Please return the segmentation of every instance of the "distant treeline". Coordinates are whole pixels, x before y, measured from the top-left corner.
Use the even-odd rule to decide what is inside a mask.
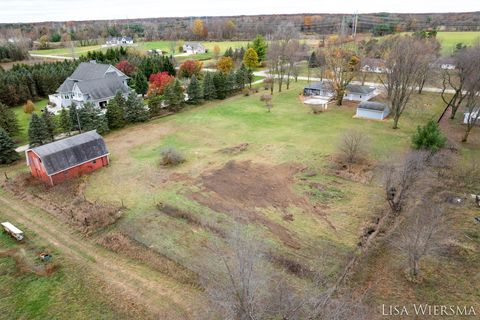
[[[28,58],[28,50],[17,45],[13,43],[0,43],[0,62],[20,61]]]
[[[258,34],[266,35],[274,33],[278,26],[285,23],[289,24],[299,31],[308,34],[332,34],[340,31],[351,32],[355,21],[359,22],[356,25],[357,32],[368,32],[383,33],[409,31],[416,31],[424,29],[431,29],[455,31],[480,31],[480,12],[468,12],[466,13],[436,13],[414,14],[382,13],[360,14],[356,16],[349,14],[325,14],[315,13],[307,14],[206,17],[195,18],[187,17],[139,19],[108,21],[79,21],[36,23],[0,24],[0,37],[8,38],[12,34],[33,40],[39,40],[43,38],[49,41],[61,41],[67,43],[72,40],[85,45],[87,40],[113,37],[121,35],[142,38],[146,40],[157,40],[161,39],[172,40],[250,40]]]
[[[121,60],[126,59],[135,63],[138,67],[138,71],[142,72],[147,79],[151,74],[166,71],[171,75],[175,75],[175,68],[171,57],[155,56],[140,57],[135,55],[128,55],[127,51],[123,48],[117,48],[115,49],[108,49],[105,53],[98,51],[89,52],[86,56],[76,60],[66,60],[62,62],[49,63],[45,62],[32,65],[20,64],[15,64],[9,71],[2,71],[0,68],[0,102],[13,107],[21,104],[29,100],[33,100],[53,94],[64,81],[68,77],[72,74],[80,62],[84,61],[95,60],[100,63],[105,63],[115,65]]]

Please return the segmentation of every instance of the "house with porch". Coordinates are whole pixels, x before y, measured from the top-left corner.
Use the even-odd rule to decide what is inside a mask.
[[[128,45],[132,45],[134,42],[132,37],[128,37],[122,36],[124,37],[109,37],[106,41],[106,46],[117,46]]]
[[[76,70],[60,85],[55,94],[49,95],[49,99],[51,107],[49,109],[54,112],[58,111],[63,107],[67,108],[74,103],[81,108],[85,103],[89,102],[99,108],[106,108],[108,101],[114,97],[117,92],[121,92],[126,98],[131,91],[127,83],[129,77],[112,65],[97,63],[93,61],[91,62],[84,62],[80,63]]]
[[[183,46],[183,53],[192,54],[198,54],[207,53],[208,51],[201,43],[195,42],[186,42]]]

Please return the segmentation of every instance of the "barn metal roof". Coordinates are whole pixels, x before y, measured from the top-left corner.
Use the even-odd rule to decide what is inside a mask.
[[[389,107],[386,104],[378,102],[368,101],[361,101],[363,102],[359,103],[358,108],[363,109],[373,110],[378,111],[383,111]]]
[[[31,149],[36,154],[39,156],[49,176],[92,160],[99,158],[108,154],[108,150],[102,137],[95,131],[89,131],[75,136],[60,140]]]

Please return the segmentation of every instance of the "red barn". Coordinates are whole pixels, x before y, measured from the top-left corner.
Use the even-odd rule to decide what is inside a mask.
[[[32,175],[37,178],[48,184],[53,185],[60,183],[64,181],[98,169],[109,164],[109,153],[102,137],[95,131],[90,131],[78,135],[33,148],[26,151],[27,164],[30,168]]]

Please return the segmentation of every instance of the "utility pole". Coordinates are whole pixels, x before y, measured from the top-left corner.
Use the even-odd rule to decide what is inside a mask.
[[[358,23],[358,12],[356,12],[355,15],[354,31],[354,39],[356,38]]]

